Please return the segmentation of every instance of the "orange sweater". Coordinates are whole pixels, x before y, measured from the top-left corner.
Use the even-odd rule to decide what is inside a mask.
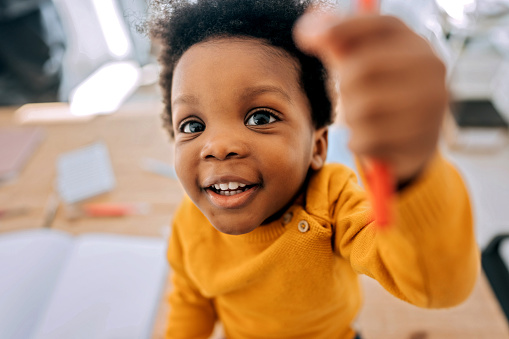
[[[303,204],[291,206],[282,218],[244,235],[228,235],[218,232],[213,227],[189,199],[185,199],[175,217],[168,253],[168,257],[173,271],[173,290],[170,296],[170,313],[167,338],[208,338],[217,319],[221,319],[228,339],[257,338],[352,338],[354,333],[350,326],[361,305],[361,295],[356,274],[365,274],[377,280],[393,295],[421,307],[448,307],[458,304],[468,296],[476,280],[479,268],[479,257],[473,231],[471,214],[467,194],[461,178],[449,163],[437,156],[421,178],[397,197],[395,224],[387,230],[379,231],[373,226],[371,215],[365,192],[358,184],[351,170],[341,165],[327,165],[311,177]]]

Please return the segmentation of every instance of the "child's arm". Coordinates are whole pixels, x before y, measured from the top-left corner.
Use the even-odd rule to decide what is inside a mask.
[[[310,202],[320,202],[320,210],[311,212],[321,216],[324,227],[331,227],[333,231],[334,252],[346,260],[355,272],[367,275],[379,281],[382,286],[394,295],[417,306],[434,308],[454,306],[465,300],[473,289],[478,276],[480,265],[480,258],[472,225],[472,216],[467,193],[461,178],[452,165],[437,153],[426,169],[413,183],[396,197],[395,204],[394,223],[388,229],[378,229],[374,223],[372,211],[368,202],[366,191],[358,184],[354,172],[344,166],[337,164],[328,165],[311,178],[306,200]],[[328,219],[321,211],[328,208]],[[317,208],[313,205],[306,208]]]
[[[178,226],[178,213],[176,214],[168,249],[168,258],[171,267],[172,281],[172,290],[169,299],[170,311],[166,337],[173,339],[201,338],[205,339],[209,338],[212,333],[217,317],[211,300],[201,295],[198,289],[187,275],[184,267],[182,253],[182,246]]]
[[[390,167],[398,185],[407,185],[396,197],[394,219],[391,229],[381,231],[374,228],[365,195],[353,181],[341,186],[339,200],[334,202],[333,222],[335,227],[335,250],[349,262],[356,271],[374,277],[391,293],[414,304],[425,307],[445,307],[454,305],[467,298],[475,283],[479,268],[479,258],[472,225],[472,218],[467,193],[460,177],[453,167],[437,154],[437,141],[447,101],[447,92],[445,82],[445,67],[425,41],[396,18],[368,15],[341,20],[326,13],[296,27],[296,40],[302,48],[319,56],[330,69],[340,74],[340,97],[346,121],[351,131],[350,148],[357,156],[363,168],[367,165],[366,159],[378,159]]]
[[[403,192],[397,195],[395,202],[395,214],[394,223],[388,230],[378,230],[371,221],[371,214],[366,204],[366,195],[352,179],[346,184],[340,194],[333,215],[336,233],[335,237],[336,251],[349,261],[355,271],[375,278],[390,292],[400,298],[421,307],[450,307],[458,304],[467,298],[475,285],[480,267],[480,258],[472,225],[472,216],[467,192],[460,176],[450,163],[436,154],[424,172]]]

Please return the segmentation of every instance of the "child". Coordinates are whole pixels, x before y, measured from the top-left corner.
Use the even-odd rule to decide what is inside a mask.
[[[226,338],[352,338],[356,335],[350,326],[362,304],[357,275],[363,273],[379,281],[391,294],[420,307],[450,307],[463,301],[474,287],[479,265],[468,199],[462,180],[452,166],[437,153],[436,147],[441,119],[447,100],[443,66],[426,43],[395,18],[364,15],[333,23],[318,32],[308,31],[318,27],[306,21],[297,27],[296,34],[300,47],[319,56],[332,69],[339,72],[341,101],[351,132],[350,148],[356,155],[361,173],[371,158],[380,159],[392,169],[397,185],[393,222],[388,229],[378,229],[365,194],[351,170],[339,164],[326,164],[327,127],[333,120],[331,104],[326,91],[327,78],[320,60],[298,50],[292,36],[293,25],[309,6],[309,1],[287,0],[200,0],[192,2],[172,1],[155,3],[166,13],[154,22],[153,33],[163,44],[161,82],[166,109],[164,119],[175,140],[175,170],[187,194],[175,216],[168,252],[173,277],[167,338],[208,338],[217,320],[223,322]]]

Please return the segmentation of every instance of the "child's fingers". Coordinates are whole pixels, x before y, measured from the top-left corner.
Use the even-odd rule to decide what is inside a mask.
[[[361,82],[350,81],[349,87],[354,89],[345,89],[342,95],[342,102],[345,120],[352,130],[364,125],[371,125],[373,129],[379,130],[379,135],[398,133],[402,134],[406,133],[405,126],[420,128],[425,126],[429,123],[438,128],[440,126],[447,102],[447,94],[444,85],[417,73],[409,74],[402,73],[395,76],[386,77],[387,81],[380,85],[378,79]]]
[[[331,35],[335,44],[342,47],[343,52],[347,52],[358,46],[361,46],[365,43],[382,40],[397,32],[402,32],[411,30],[399,19],[391,16],[371,15],[361,15],[344,19],[337,25],[331,28],[332,30]]]
[[[389,90],[379,89],[375,95],[375,88],[363,98],[346,103],[345,111],[349,113],[346,117],[350,130],[349,148],[359,156],[378,159],[390,165],[394,170],[395,179],[399,180],[412,177],[419,169],[435,148],[442,114],[430,114],[430,112],[441,112],[442,108],[438,105],[427,105],[423,103],[416,106],[415,102],[422,94],[417,89],[413,91],[393,89]],[[408,100],[398,100],[403,92]],[[400,159],[408,159],[408,164],[403,163]],[[430,94],[430,102],[435,101]]]
[[[356,58],[346,60],[342,65],[343,70],[339,87],[343,104],[347,105],[351,102],[373,97],[380,97],[393,94],[397,95],[396,103],[414,103],[418,105],[424,101],[427,106],[434,102],[440,105],[445,105],[447,100],[445,78],[446,70],[444,64],[429,52],[411,54],[407,52],[399,53],[393,53],[389,50],[381,50],[378,54],[375,49],[374,53],[360,55]],[[411,91],[418,90],[418,96],[412,99],[407,92]]]
[[[294,30],[294,37],[297,44],[303,51],[313,54],[321,58],[324,62],[328,64],[340,62],[340,59],[359,48],[365,47],[365,45],[381,41],[392,35],[395,31],[409,30],[402,21],[394,17],[373,15],[364,15],[347,18],[342,18],[338,15],[315,11],[313,11],[302,16],[297,23]]]
[[[412,149],[418,154],[417,150],[426,150],[429,146],[433,146],[437,139],[429,137],[437,134],[438,130],[434,124],[427,122],[418,126],[415,122],[411,121],[407,125],[399,124],[393,124],[382,134],[378,133],[379,129],[369,124],[358,126],[354,129],[352,129],[350,135],[349,146],[355,154],[369,156],[376,158],[383,158],[390,153],[396,153],[407,148]]]

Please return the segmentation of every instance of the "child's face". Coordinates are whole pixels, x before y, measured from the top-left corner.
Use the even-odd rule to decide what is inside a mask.
[[[319,169],[325,159],[327,143],[325,129],[315,130],[313,126],[308,99],[299,85],[297,65],[292,59],[273,47],[267,46],[256,40],[221,39],[194,45],[184,53],[174,70],[172,90],[172,115],[175,137],[175,169],[184,189],[195,204],[214,226],[219,231],[229,234],[242,234],[250,232],[283,209],[295,198],[304,182],[309,168]]]

